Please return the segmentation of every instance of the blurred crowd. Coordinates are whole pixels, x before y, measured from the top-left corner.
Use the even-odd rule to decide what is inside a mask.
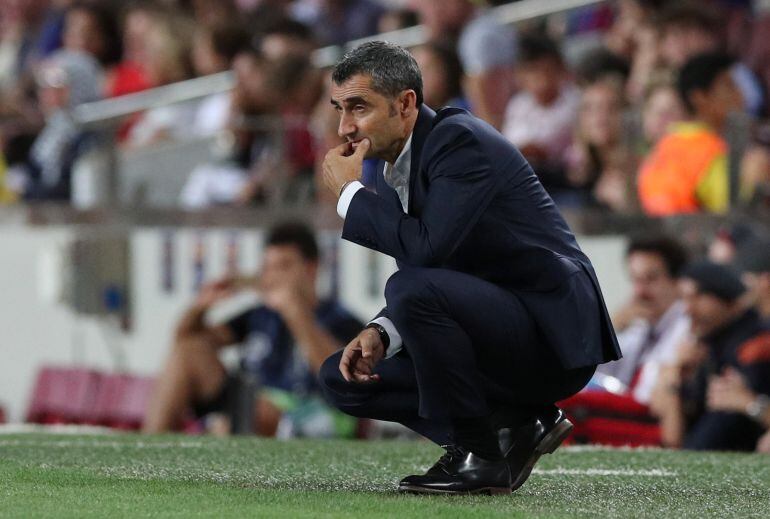
[[[226,71],[235,73],[234,90],[146,110],[123,120],[116,130],[118,147],[131,150],[209,137],[213,159],[192,169],[177,202],[188,210],[223,205],[306,202],[324,196],[315,175],[320,157],[338,141],[335,115],[328,102],[326,72],[313,64],[314,49],[418,24],[424,25],[427,42],[412,50],[423,71],[426,103],[434,108],[448,105],[466,108],[493,125],[522,150],[559,207],[658,216],[696,212],[726,213],[730,208],[769,204],[770,166],[767,86],[770,79],[770,47],[762,35],[770,20],[766,3],[747,0],[621,0],[601,3],[512,26],[501,25],[489,10],[501,3],[466,0],[212,0],[7,0],[0,5],[0,201],[70,200],[76,162],[95,147],[115,142],[104,133],[76,125],[70,110],[78,105]],[[377,173],[378,164],[367,164],[365,179]]]

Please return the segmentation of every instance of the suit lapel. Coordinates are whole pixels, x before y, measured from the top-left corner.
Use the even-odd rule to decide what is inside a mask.
[[[409,192],[408,213],[413,215],[413,209],[417,195],[416,188],[420,167],[420,160],[424,143],[433,126],[433,119],[437,114],[424,103],[419,110],[418,117],[413,130],[411,148],[409,187]]]

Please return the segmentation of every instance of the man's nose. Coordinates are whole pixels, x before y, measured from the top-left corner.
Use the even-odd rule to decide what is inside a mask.
[[[343,138],[347,136],[353,135],[356,131],[356,127],[353,121],[351,116],[343,113],[340,118],[340,122],[338,128],[338,135]]]

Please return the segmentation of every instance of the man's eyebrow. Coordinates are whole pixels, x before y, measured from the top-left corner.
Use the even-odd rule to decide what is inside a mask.
[[[367,100],[360,96],[351,96],[353,97],[346,98],[342,100],[342,104],[349,106],[359,104],[363,104],[367,105],[369,104]],[[340,103],[334,99],[329,100],[334,107],[339,107]]]

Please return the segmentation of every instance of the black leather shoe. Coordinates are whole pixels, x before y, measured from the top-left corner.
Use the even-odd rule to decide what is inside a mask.
[[[398,488],[399,492],[414,493],[467,494],[511,494],[511,476],[506,460],[488,460],[481,458],[459,446],[450,445],[442,447],[448,451],[423,475],[411,475],[401,480]]]
[[[511,490],[515,490],[522,486],[528,478],[541,455],[554,452],[569,435],[574,427],[561,409],[554,408],[554,413],[539,417],[531,422],[517,428],[503,428],[498,431],[499,444],[502,452],[508,464],[511,475]]]

